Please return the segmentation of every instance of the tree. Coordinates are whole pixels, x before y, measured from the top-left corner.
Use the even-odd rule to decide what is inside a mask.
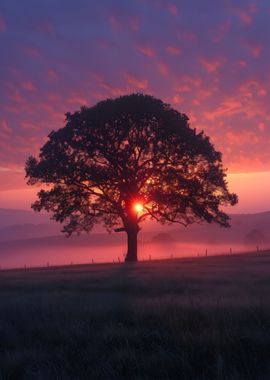
[[[215,222],[222,226],[229,226],[229,217],[220,210],[220,206],[237,204],[237,195],[229,193],[220,153],[215,150],[208,137],[202,133],[190,128],[187,116],[175,110],[160,100],[148,95],[132,94],[114,99],[103,100],[92,107],[82,107],[78,112],[66,114],[66,123],[64,127],[49,134],[47,143],[40,150],[39,158],[29,157],[26,163],[26,177],[30,186],[37,183],[49,185],[48,190],[42,189],[38,194],[38,200],[31,206],[35,211],[45,210],[52,213],[54,219],[64,224],[63,231],[69,235],[73,233],[89,232],[95,224],[102,223],[108,231],[123,231],[127,233],[128,246],[126,261],[137,261],[137,238],[140,223],[149,218],[163,224],[178,223],[185,225],[200,221]]]

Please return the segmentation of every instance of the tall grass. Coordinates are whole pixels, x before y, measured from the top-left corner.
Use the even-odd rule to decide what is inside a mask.
[[[205,379],[229,379],[270,379],[270,256],[265,254],[228,257],[215,257],[132,264],[97,265],[22,271],[0,271],[0,379],[45,379]]]

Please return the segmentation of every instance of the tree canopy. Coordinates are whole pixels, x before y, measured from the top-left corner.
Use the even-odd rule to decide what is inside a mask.
[[[65,126],[49,134],[48,140],[41,149],[38,159],[30,156],[26,163],[26,176],[30,185],[38,184],[48,184],[49,188],[38,191],[38,199],[32,206],[36,211],[45,210],[52,213],[54,219],[64,224],[63,231],[70,235],[74,232],[90,231],[95,224],[102,223],[108,231],[118,229],[128,232],[128,246],[127,261],[137,261],[137,236],[140,223],[149,218],[161,223],[179,223],[185,226],[198,221],[215,222],[223,226],[229,226],[229,216],[220,208],[225,205],[234,205],[237,201],[237,196],[229,192],[226,180],[226,172],[223,168],[221,153],[215,150],[208,137],[202,132],[198,132],[190,127],[188,117],[174,109],[169,105],[151,96],[140,94],[132,94],[113,99],[104,100],[91,107],[82,107],[79,111],[66,114]]]

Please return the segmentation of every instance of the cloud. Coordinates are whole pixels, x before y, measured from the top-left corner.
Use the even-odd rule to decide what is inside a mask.
[[[215,72],[224,64],[224,60],[221,58],[215,58],[213,59],[203,58],[204,57],[200,58],[200,62],[204,69],[210,74],[214,73]]]
[[[241,9],[236,9],[236,12],[238,16],[240,21],[245,25],[248,26],[252,24],[253,23],[253,19],[254,15],[258,12],[257,5],[254,3],[250,4],[245,8]]]
[[[107,15],[108,20],[111,28],[114,32],[120,32],[124,30],[127,30],[131,32],[138,32],[141,23],[139,15],[136,15],[131,12],[127,10],[122,9],[117,11],[114,10],[110,10]]]
[[[260,132],[261,132],[265,131],[266,127],[266,124],[264,122],[260,122],[258,125],[258,128]]]
[[[247,48],[251,54],[254,58],[259,58],[261,55],[263,47],[262,44],[254,43],[248,43],[247,46]]]
[[[33,82],[34,81],[28,80],[26,81],[24,81],[21,86],[22,86],[23,89],[31,92],[35,92],[37,89]]]
[[[173,101],[171,102],[175,105],[181,104],[183,102],[183,98],[179,95],[177,94],[173,96],[171,101]]]
[[[166,0],[141,0],[142,2],[149,3],[159,9],[164,10],[173,16],[177,16],[179,13],[177,3],[168,1]]]
[[[170,3],[172,4],[168,4],[168,11],[174,16],[176,16],[178,13],[178,9],[176,4],[174,3]]]
[[[128,83],[129,84],[133,87],[135,88],[133,89],[146,90],[148,87],[148,80],[146,79],[139,78],[135,76],[130,74],[131,73],[126,73],[126,75],[125,76]]]
[[[11,136],[12,132],[12,129],[10,128],[5,120],[0,120],[0,138],[4,141],[9,140]]]
[[[216,30],[213,31],[213,41],[216,43],[220,43],[231,30],[232,26],[231,22],[229,21],[225,21],[217,26]]]
[[[252,132],[246,132],[244,135],[242,132],[230,131],[228,132],[226,132],[225,136],[229,145],[235,145],[239,146],[244,145],[248,143],[251,143],[252,145],[256,145],[259,143],[260,139],[256,131]]]
[[[156,63],[157,67],[160,74],[164,76],[167,76],[169,72],[169,66],[163,62],[159,61],[157,62]]]
[[[48,68],[47,75],[47,76],[50,81],[54,81],[58,79],[58,75],[56,71],[54,69],[50,68],[49,70]]]
[[[223,101],[219,106],[212,110],[204,112],[204,116],[209,120],[213,121],[217,119],[223,119],[230,118],[237,114],[251,115],[254,116],[254,111],[252,110],[246,109],[244,103],[243,99],[236,97],[238,96],[233,97],[234,96],[224,99]]]
[[[0,166],[0,172],[4,173],[6,172],[21,173],[23,172],[23,169],[22,168],[18,168],[16,169],[8,167],[4,167]]]
[[[123,88],[115,86],[109,83],[103,82],[101,84],[101,88],[106,91],[104,95],[104,97],[109,96],[107,95],[116,97],[119,96],[124,95],[126,91],[126,89],[125,87]]]
[[[25,54],[31,57],[35,58],[39,58],[41,55],[40,49],[36,47],[29,45],[24,45],[22,46],[21,47],[21,48]]]
[[[179,56],[181,53],[181,49],[179,47],[170,45],[166,47],[166,51],[170,54],[174,56]]]
[[[269,30],[269,0],[253,1],[200,1],[148,0],[121,1],[105,0],[92,6],[91,2],[80,2],[80,7],[66,1],[65,13],[59,4],[33,2],[31,10],[26,13],[23,2],[7,2],[1,7],[0,26],[1,38],[1,59],[0,98],[1,110],[0,133],[0,167],[23,166],[28,155],[37,153],[50,131],[64,126],[64,112],[73,112],[83,104],[92,105],[100,100],[133,92],[149,93],[170,103],[178,110],[189,115],[192,127],[198,130],[204,129],[219,150],[223,152],[224,159],[230,170],[249,170],[252,161],[256,169],[270,167],[270,113],[269,109],[270,95],[270,78],[269,69],[270,59],[267,48],[270,42]],[[243,135],[240,145],[237,140]]]
[[[154,58],[156,56],[156,52],[155,51],[152,47],[146,45],[138,44],[137,43],[136,48],[137,50],[144,55],[150,58]]]
[[[8,134],[12,132],[12,129],[8,127],[7,122],[5,120],[1,120],[0,123],[0,128],[1,132],[6,133]]]
[[[79,107],[83,105],[85,106],[89,104],[89,103],[88,99],[81,94],[77,93],[73,93],[68,99],[68,103],[74,104],[78,106]]]

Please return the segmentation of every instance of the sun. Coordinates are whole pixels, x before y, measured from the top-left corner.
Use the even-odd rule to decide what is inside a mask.
[[[143,205],[140,203],[135,203],[134,206],[134,210],[138,213],[143,211]]]

